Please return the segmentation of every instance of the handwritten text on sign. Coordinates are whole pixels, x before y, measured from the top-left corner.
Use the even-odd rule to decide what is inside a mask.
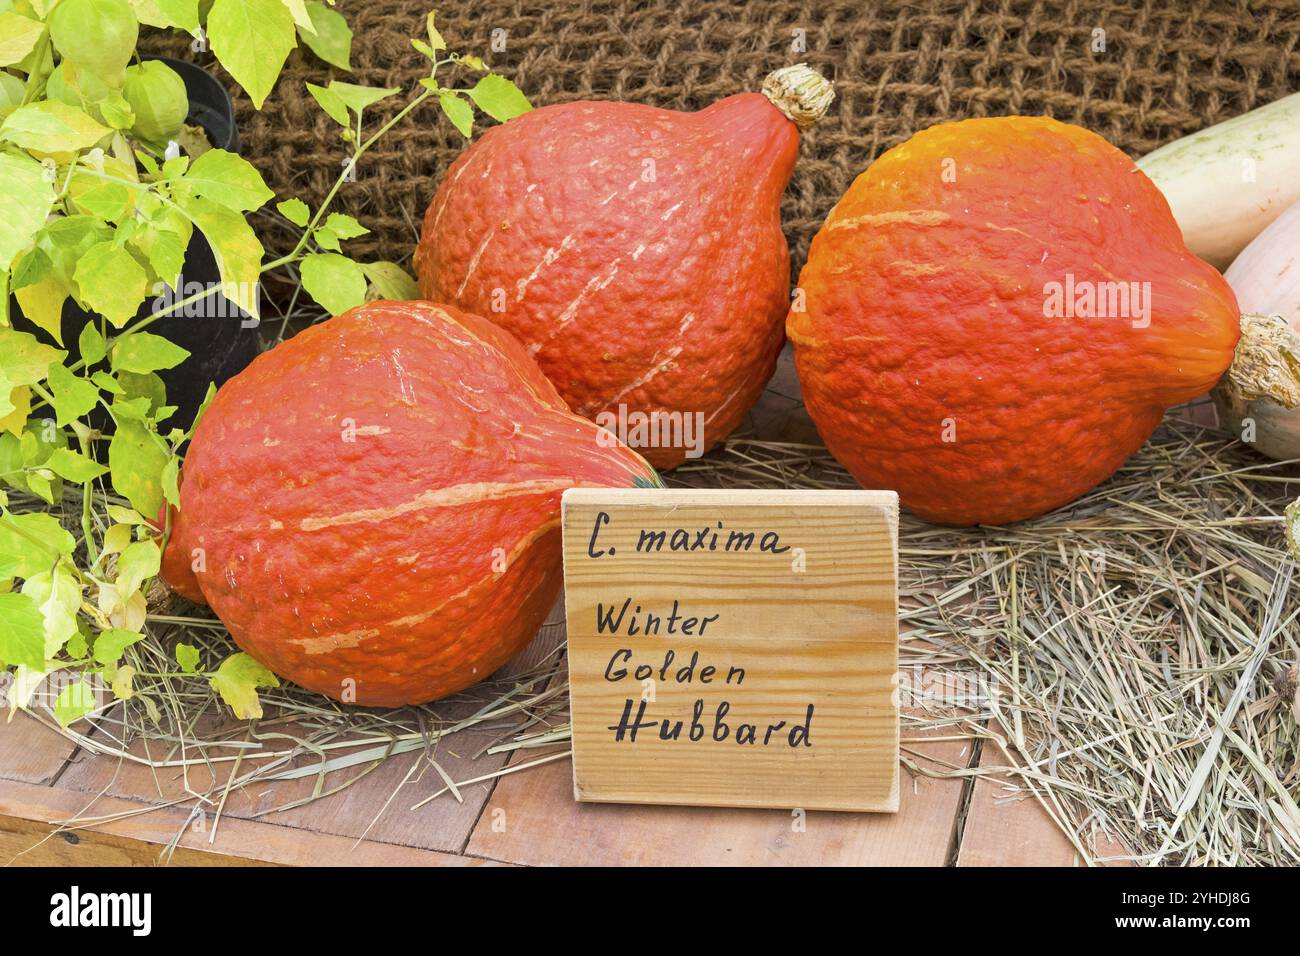
[[[576,796],[579,800],[849,810],[897,809],[896,606],[897,500],[888,492],[574,489],[564,495],[564,546]]]

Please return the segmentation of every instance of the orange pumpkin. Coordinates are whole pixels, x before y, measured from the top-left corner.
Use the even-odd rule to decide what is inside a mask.
[[[807,408],[832,454],[865,486],[898,490],[902,504],[923,518],[950,524],[997,524],[1028,518],[1069,502],[1111,475],[1154,432],[1166,408],[1207,392],[1229,366],[1238,337],[1238,308],[1221,275],[1188,251],[1163,196],[1126,156],[1087,130],[1045,118],[1011,117],[962,121],[929,128],[882,156],[852,184],[815,237],[787,325]]]
[[[452,164],[427,210],[415,259],[423,295],[486,316],[519,338],[575,412],[614,426],[657,467],[671,467],[719,442],[741,422],[774,371],[789,299],[789,258],[780,222],[780,201],[798,151],[798,126],[821,116],[833,95],[826,81],[804,66],[777,70],[759,93],[739,93],[692,114],[629,103],[583,101],[540,108],[486,132]]]
[[[179,516],[165,556],[164,580],[211,605],[240,647],[282,677],[345,702],[389,706],[437,699],[485,678],[528,643],[549,612],[560,588],[560,497],[564,488],[658,483],[646,462],[570,411],[516,341],[486,320],[427,302],[375,302],[314,326],[257,359],[220,389],[201,420],[184,463]]]

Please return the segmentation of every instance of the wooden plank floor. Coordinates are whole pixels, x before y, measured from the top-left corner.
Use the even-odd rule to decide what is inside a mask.
[[[948,729],[941,740],[903,725],[903,752],[918,772],[903,769],[901,811],[895,815],[578,804],[573,799],[568,756],[463,789],[464,805],[445,796],[415,811],[410,807],[423,792],[395,790],[411,763],[399,757],[345,792],[287,812],[263,812],[303,793],[298,780],[231,798],[214,832],[210,815],[191,812],[199,802],[186,794],[179,775],[81,751],[31,716],[21,713],[0,727],[0,864],[83,865],[368,865],[438,866],[499,863],[525,865],[1077,865],[1080,857],[1037,801],[1002,793],[1011,777],[930,776],[970,767],[976,743]],[[477,775],[486,765],[444,753],[438,758],[457,780]],[[511,765],[539,761],[547,752],[519,751]],[[981,766],[1000,766],[987,744]],[[191,770],[191,783],[202,792],[207,783]],[[73,818],[83,821],[69,830],[59,824]],[[1104,856],[1107,846],[1089,850]]]
[[[215,829],[191,792],[209,789],[209,770],[191,768],[188,775],[92,754],[21,712],[0,726],[0,864],[364,865],[565,864],[871,865],[1075,865],[1080,855],[1035,799],[1015,798],[1006,788],[1013,778],[942,777],[902,770],[901,811],[896,815],[858,814],[578,804],[573,801],[568,757],[462,788],[463,804],[445,795],[417,810],[411,806],[432,790],[432,771],[418,789],[404,779],[421,756],[399,756],[343,792],[295,809],[277,809],[310,793],[314,780],[285,781],[232,794]],[[816,432],[803,411],[788,350],[751,422],[756,432],[777,441],[817,442]],[[928,740],[903,724],[903,753],[916,768],[938,774],[967,769],[976,758],[975,739]],[[490,773],[505,765],[503,756],[474,757],[485,738],[470,731],[436,756],[455,781]],[[563,625],[548,627],[512,667],[524,668],[562,641]],[[1096,856],[1122,855],[1118,845],[1105,840],[1087,849]],[[511,767],[546,756],[544,751],[518,752]],[[67,831],[61,822],[88,817],[94,820]],[[986,768],[997,757],[986,745],[981,761]]]

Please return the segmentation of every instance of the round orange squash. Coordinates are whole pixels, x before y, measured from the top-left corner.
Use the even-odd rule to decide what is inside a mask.
[[[833,95],[826,81],[804,66],[782,68],[767,79],[763,94],[736,94],[693,114],[629,103],[584,101],[543,107],[489,130],[452,164],[427,210],[415,262],[423,295],[486,316],[518,337],[575,412],[613,428],[659,468],[671,467],[714,446],[740,423],[771,377],[783,338],[782,321],[789,304],[789,257],[780,222],[780,202],[797,158],[798,127],[823,114]]]
[[[375,302],[311,327],[258,359],[220,389],[200,422],[184,463],[180,510],[165,556],[163,578],[184,593],[202,598],[222,619],[238,645],[281,677],[345,702],[388,706],[427,701],[458,691],[490,675],[532,638],[556,599],[560,583],[560,495],[566,487],[656,484],[657,476],[641,458],[569,410],[516,341],[485,319],[423,302]]]
[[[1127,157],[1087,130],[1042,117],[973,119],[929,128],[882,156],[850,186],[814,239],[787,324],[807,408],[830,451],[864,486],[898,490],[902,504],[924,519],[957,525],[996,524],[1029,518],[1071,501],[1111,475],[1154,432],[1166,408],[1207,392],[1229,366],[1239,334],[1237,302],[1222,276],[1187,250],[1164,197]]]

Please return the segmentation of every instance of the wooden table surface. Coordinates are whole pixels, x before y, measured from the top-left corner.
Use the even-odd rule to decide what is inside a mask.
[[[995,746],[952,728],[935,740],[909,727],[905,712],[902,734],[901,810],[895,815],[810,812],[805,817],[785,811],[579,804],[573,801],[570,760],[562,759],[461,788],[462,803],[447,795],[417,809],[411,808],[430,788],[417,792],[404,782],[422,753],[397,756],[347,790],[295,808],[278,809],[309,794],[315,781],[303,778],[233,792],[213,833],[192,792],[207,790],[203,769],[165,770],[89,753],[32,717],[21,713],[0,724],[0,864],[151,865],[166,861],[188,865],[692,865],[1078,865],[1081,855],[1038,802],[1024,796],[1011,776],[966,774],[972,767],[995,768],[1007,763]],[[804,412],[788,348],[749,425],[756,433],[775,440],[818,442],[817,435]],[[457,782],[496,772],[508,762],[503,755],[468,758],[488,740],[470,729],[437,755],[440,764]],[[536,659],[563,638],[563,623],[546,627],[522,657]],[[1097,856],[1122,855],[1122,849],[1103,840],[1087,850]],[[511,765],[537,760],[546,752],[517,751]],[[64,820],[98,818],[67,829]]]
[[[901,807],[897,815],[586,804],[574,802],[568,756],[460,789],[463,803],[448,795],[412,810],[429,789],[403,785],[422,752],[395,757],[346,790],[292,809],[276,809],[310,792],[313,780],[284,781],[233,791],[213,832],[209,814],[194,813],[209,782],[202,768],[160,769],[88,752],[34,717],[20,712],[0,727],[0,864],[15,865],[460,865],[1078,865],[1076,850],[1035,799],[1019,796],[1012,777],[965,775],[966,768],[1005,766],[996,747],[950,727],[938,738],[903,725]],[[459,782],[502,767],[501,757],[468,758],[483,741],[471,729],[438,753],[439,763]],[[563,628],[550,627],[535,643],[530,657],[554,645]],[[535,761],[546,752],[517,751],[511,765]]]

